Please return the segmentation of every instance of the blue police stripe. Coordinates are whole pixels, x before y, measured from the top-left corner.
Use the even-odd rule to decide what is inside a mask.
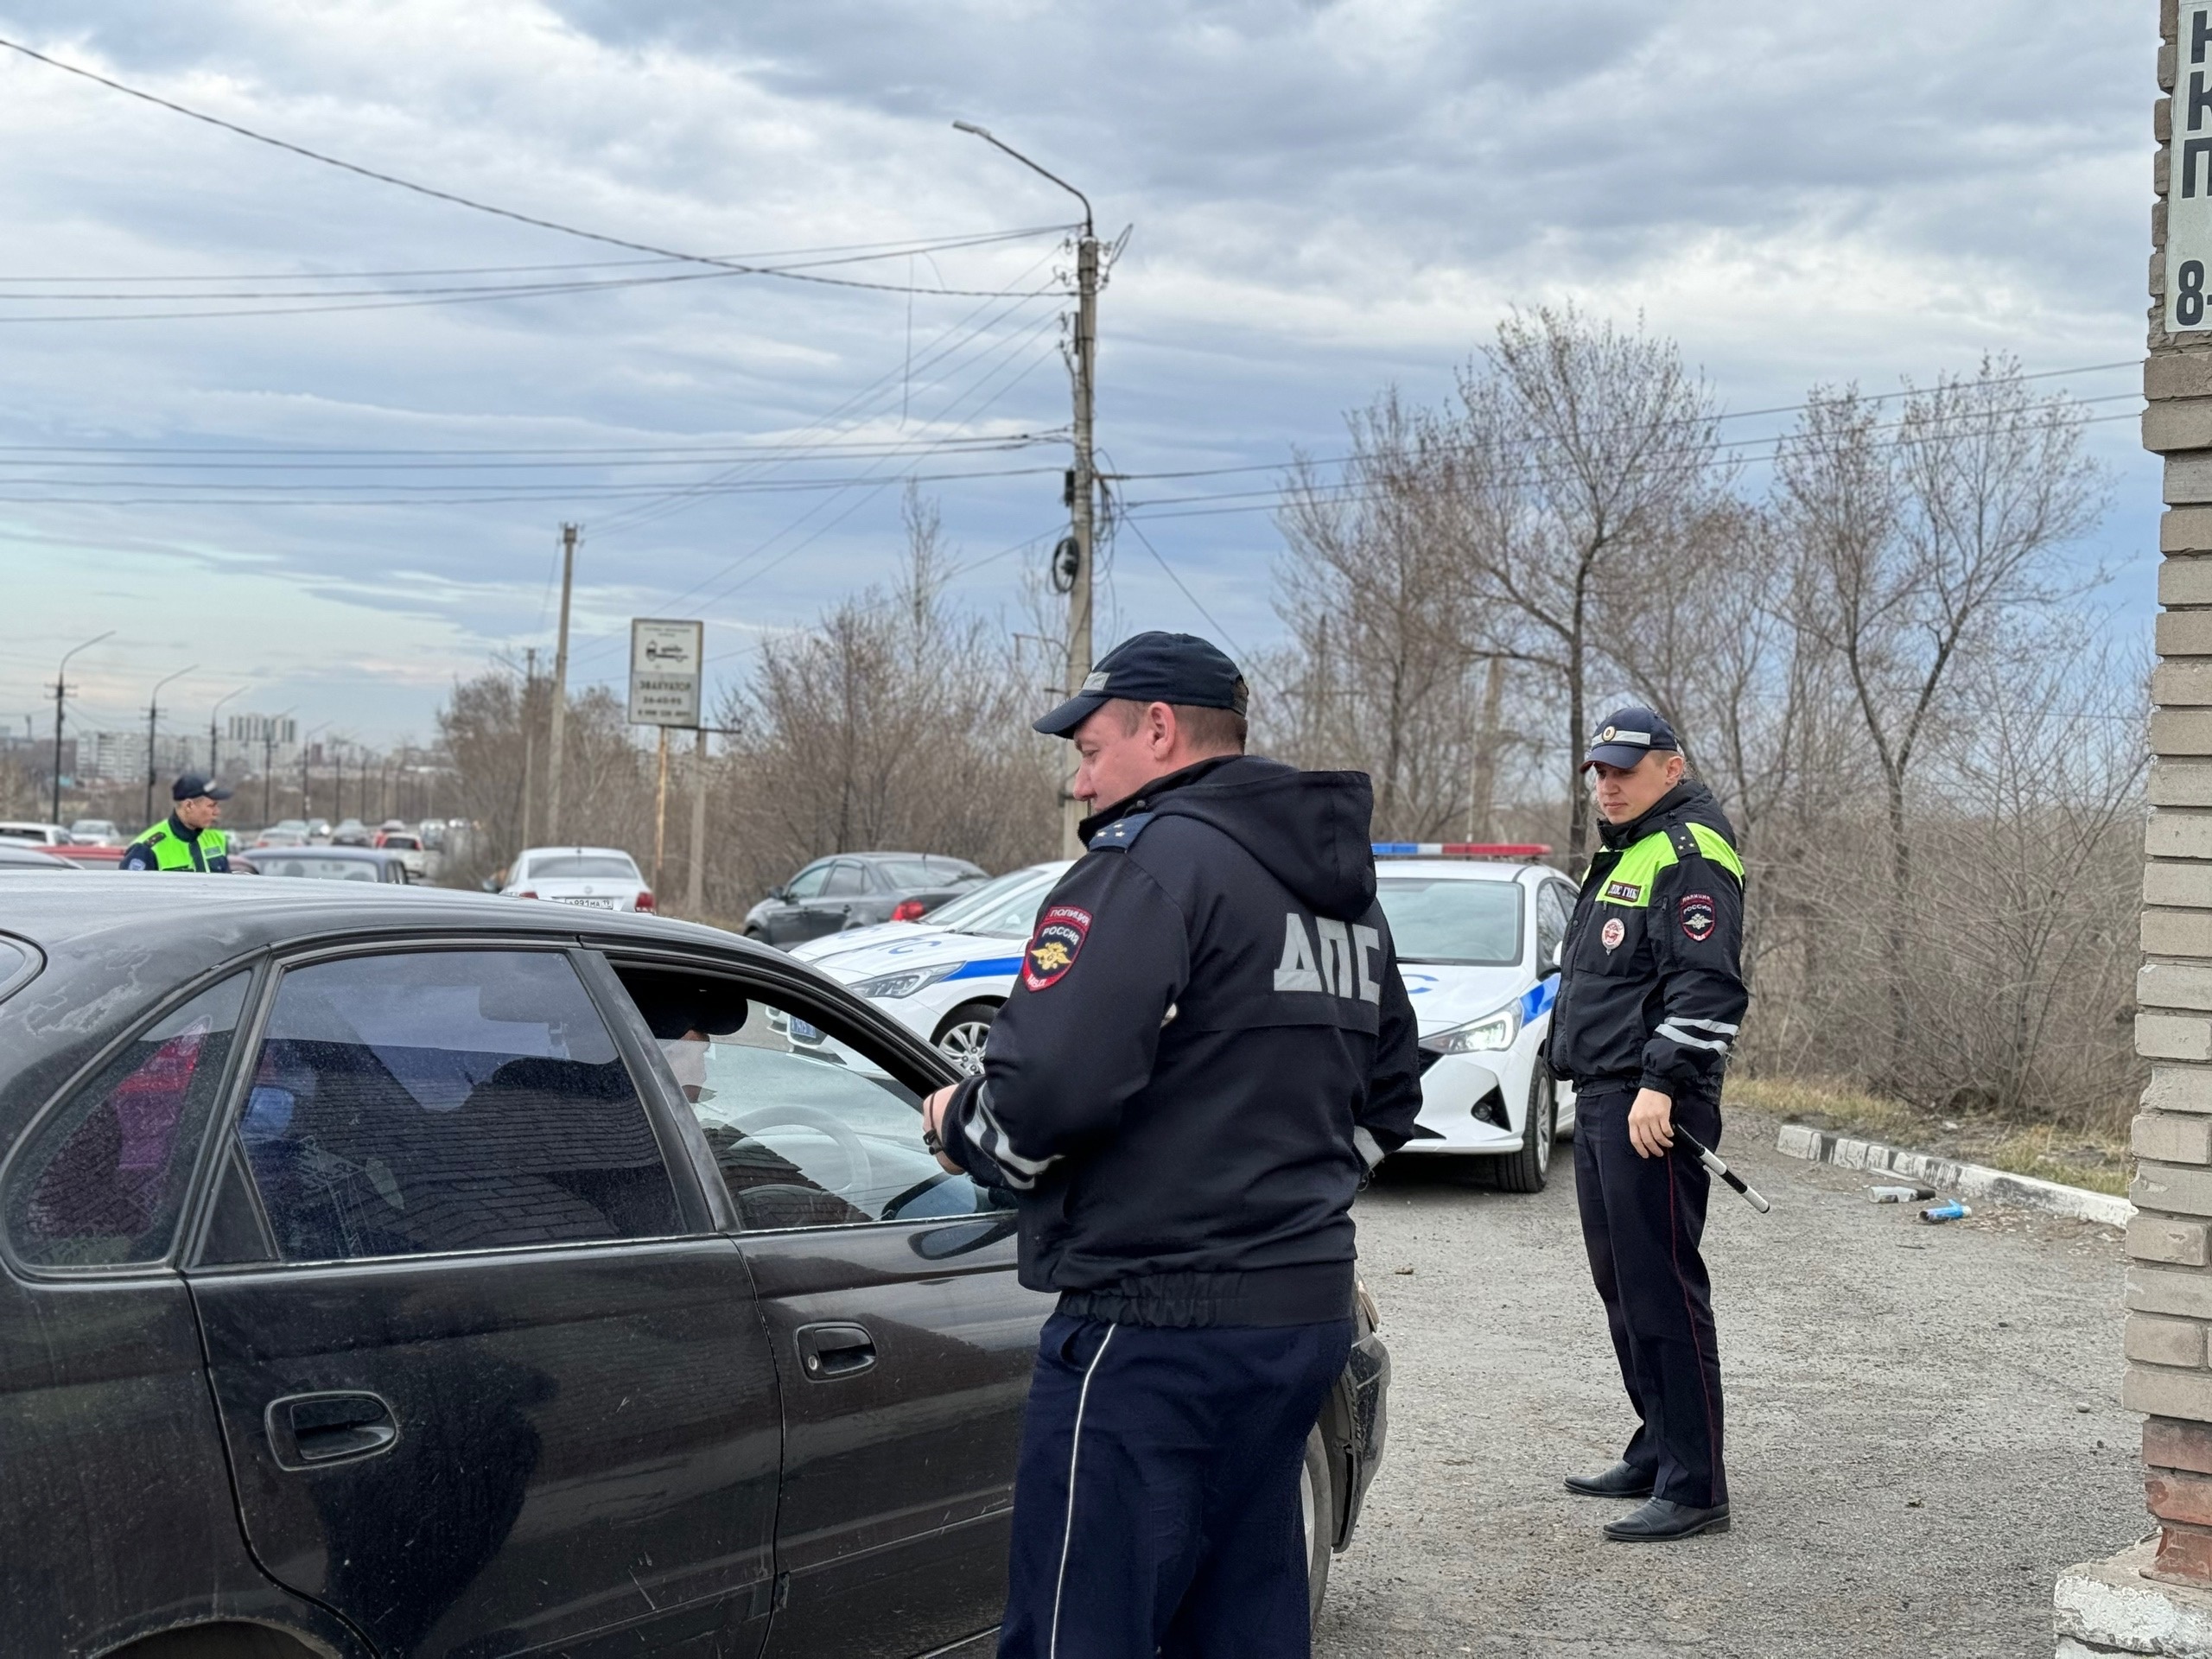
[[[1545,977],[1523,995],[1519,1004],[1523,1024],[1530,1022],[1549,1011],[1556,999],[1560,976],[1554,974]]]
[[[1411,842],[1373,842],[1370,849],[1373,855],[1411,855],[1420,854],[1421,844]]]
[[[1018,957],[988,959],[968,963],[945,976],[945,981],[1010,976],[1019,971],[1023,959]]]

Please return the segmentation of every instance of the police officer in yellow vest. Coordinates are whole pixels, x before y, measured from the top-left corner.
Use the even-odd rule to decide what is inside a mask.
[[[124,870],[169,870],[229,873],[226,836],[214,826],[221,816],[221,803],[232,798],[233,791],[195,773],[180,776],[172,787],[173,810],[165,820],[149,830],[127,849],[118,868]]]
[[[1733,832],[1708,789],[1689,778],[1674,728],[1654,709],[1629,706],[1605,717],[1585,756],[1600,819],[1601,847],[1585,875],[1567,938],[1548,1054],[1554,1071],[1576,1084],[1575,1169],[1583,1236],[1626,1389],[1639,1421],[1619,1462],[1600,1474],[1567,1478],[1569,1491],[1592,1497],[1647,1500],[1604,1529],[1617,1541],[1665,1541],[1727,1528],[1730,1514],[1722,1452],[1722,1395],[1708,1275],[1700,1253],[1710,1177],[1675,1128],[1711,1148],[1719,1142],[1721,1075],[1749,999],[1739,969],[1744,868],[1733,848]]]

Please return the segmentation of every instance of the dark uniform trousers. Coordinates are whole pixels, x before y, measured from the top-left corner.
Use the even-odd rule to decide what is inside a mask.
[[[1628,1116],[1637,1089],[1606,1085],[1576,1096],[1574,1149],[1578,1205],[1592,1276],[1604,1304],[1624,1383],[1641,1421],[1623,1456],[1630,1465],[1654,1473],[1656,1497],[1703,1509],[1728,1501],[1723,1463],[1722,1397],[1708,1274],[1700,1250],[1710,1188],[1709,1173],[1679,1139],[1669,1156],[1640,1157],[1627,1136]],[[1709,1147],[1717,1147],[1722,1129],[1718,1102],[1685,1095],[1674,1102],[1675,1122]]]
[[[1025,1522],[1013,1539],[1008,1598],[998,1654],[1012,1659],[1305,1659],[1309,1651],[1308,1554],[1299,1489],[1306,1440],[1328,1390],[1345,1364],[1354,1333],[1351,1319],[1298,1325],[1174,1328],[1103,1322],[1058,1313],[1043,1326],[1024,1429],[1014,1510]]]

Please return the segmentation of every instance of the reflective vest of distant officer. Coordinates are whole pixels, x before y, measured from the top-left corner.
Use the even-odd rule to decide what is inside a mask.
[[[221,802],[231,798],[233,791],[195,773],[179,776],[172,788],[174,806],[170,815],[142,835],[126,850],[118,866],[120,869],[230,873],[227,836],[214,826],[221,816]]]
[[[1744,873],[1730,827],[1708,789],[1688,777],[1674,728],[1654,709],[1630,706],[1606,716],[1585,757],[1602,824],[1600,849],[1586,874],[1562,951],[1562,971],[1548,1054],[1554,1071],[1576,1084],[1576,1189],[1586,1249],[1628,1395],[1640,1421],[1620,1461],[1600,1474],[1567,1478],[1568,1490],[1586,1496],[1648,1500],[1604,1529],[1616,1541],[1664,1541],[1727,1528],[1730,1513],[1722,1453],[1722,1397],[1709,1279],[1700,1249],[1711,1179],[1675,1128],[1713,1148],[1721,1135],[1719,1095],[1723,1070],[1749,1000],[1739,967]]]

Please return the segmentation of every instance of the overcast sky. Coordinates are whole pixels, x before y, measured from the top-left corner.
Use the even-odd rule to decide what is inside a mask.
[[[153,680],[195,664],[163,700],[203,731],[214,698],[371,741],[427,737],[451,681],[550,640],[556,526],[581,521],[576,677],[620,677],[630,615],[704,615],[712,677],[741,678],[761,638],[895,570],[901,480],[914,474],[940,504],[969,601],[1019,616],[1023,582],[1059,533],[1068,384],[1058,354],[1071,199],[949,123],[977,120],[1089,192],[1106,234],[1130,233],[1101,307],[1099,442],[1117,472],[1262,466],[1341,450],[1341,415],[1390,384],[1433,401],[1509,304],[1561,301],[1674,336],[1732,411],[1793,404],[1816,382],[1886,391],[2002,350],[2044,372],[2139,359],[2146,301],[2154,10],[1991,0],[1782,6],[1736,0],[1092,5],[770,0],[380,0],[372,4],[76,0],[66,11],[0,3],[0,35],[155,94],[383,172],[652,247],[763,259],[904,292],[702,271],[437,202],[235,137],[10,53],[0,54],[0,719],[51,721],[42,687],[70,645],[116,630],[72,664],[89,724],[141,721]],[[1116,629],[1190,627],[1248,652],[1276,636],[1268,576],[1280,550],[1264,470],[1124,486],[1188,597],[1124,531],[1101,601]],[[2158,474],[2135,446],[2132,367],[2054,379],[2091,406],[2116,504],[2086,557],[2110,563],[2113,626],[2146,629]],[[589,284],[578,291],[487,297],[421,289]],[[1781,431],[1788,416],[1745,414],[1732,438]]]

